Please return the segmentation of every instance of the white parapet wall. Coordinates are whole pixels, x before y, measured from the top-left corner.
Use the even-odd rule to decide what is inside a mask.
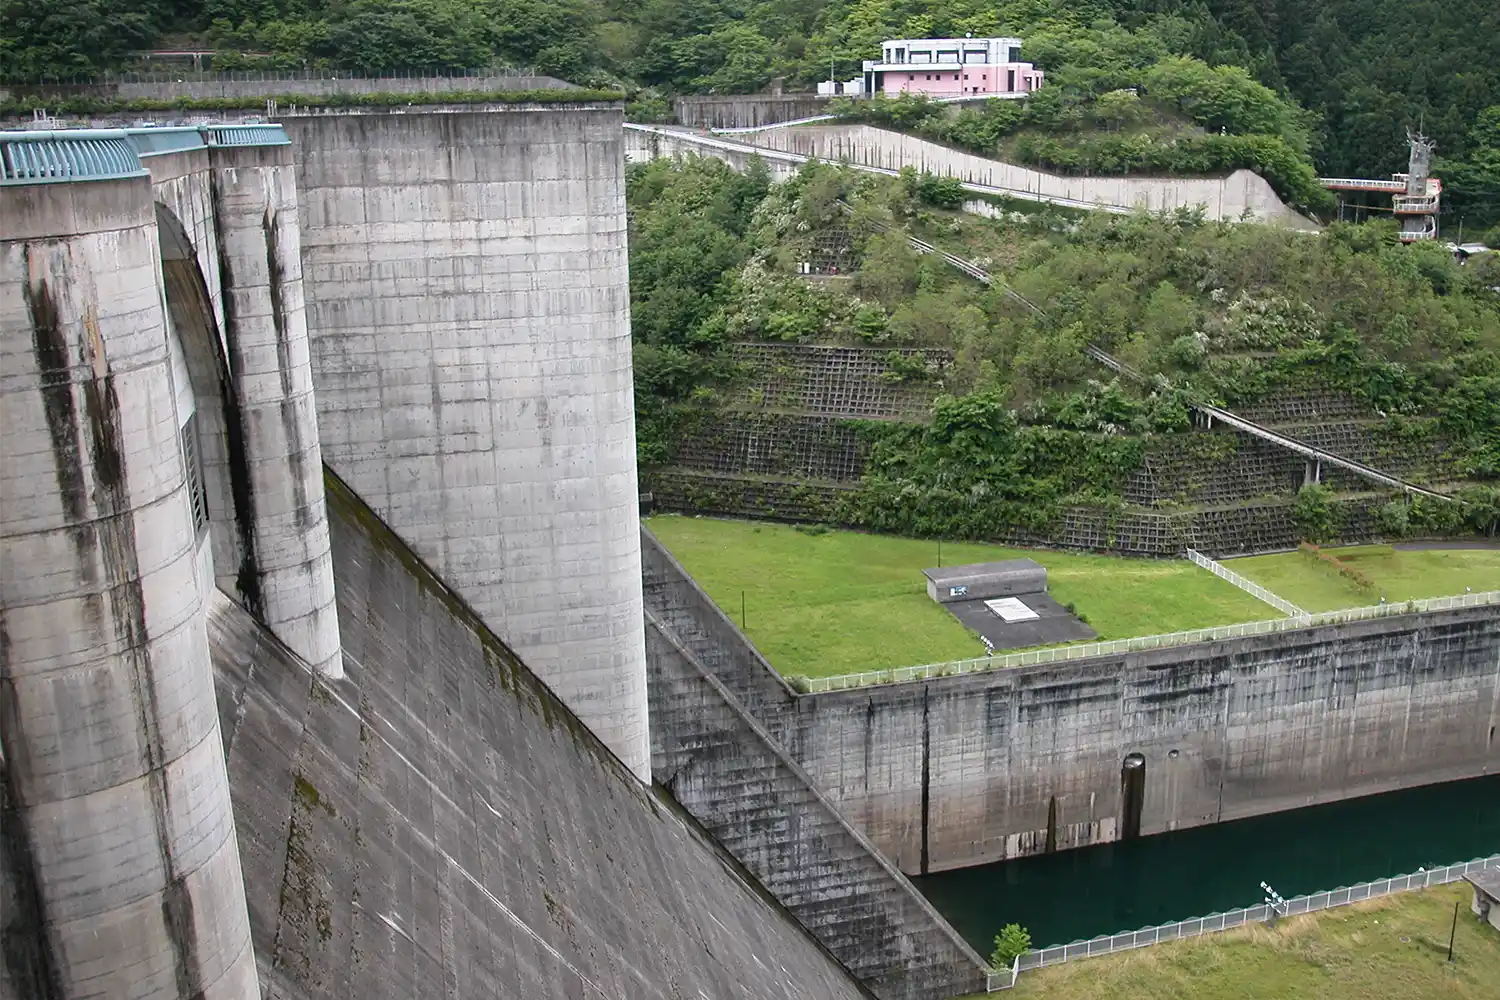
[[[1200,207],[1210,219],[1235,221],[1244,218],[1281,224],[1295,229],[1316,230],[1316,225],[1283,203],[1265,179],[1245,168],[1218,177],[1085,177],[1054,174],[959,151],[926,140],[865,125],[806,125],[748,133],[737,138],[764,148],[890,171],[909,167],[1033,200],[1120,211],[1144,209],[1154,212]]]
[[[631,354],[621,113],[618,103],[593,103],[408,114],[400,110],[284,118],[296,150],[306,302],[323,457],[478,613],[644,782],[650,779]]]

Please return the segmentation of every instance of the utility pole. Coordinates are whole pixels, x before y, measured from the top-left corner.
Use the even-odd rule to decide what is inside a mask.
[[[1450,929],[1450,940],[1448,948],[1447,962],[1452,963],[1454,950],[1454,942],[1456,935],[1456,927],[1461,901],[1455,901],[1452,925]]]

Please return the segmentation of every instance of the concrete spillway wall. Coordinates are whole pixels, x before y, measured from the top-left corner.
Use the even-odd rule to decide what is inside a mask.
[[[1244,168],[1221,177],[1083,177],[1054,174],[954,150],[929,141],[864,125],[791,126],[736,137],[764,148],[893,171],[906,167],[1036,199],[1117,210],[1145,209],[1153,212],[1200,207],[1209,218],[1232,221],[1246,217],[1302,229],[1316,229],[1315,225],[1283,203],[1266,180]]]
[[[281,1000],[409,1000],[437,995],[542,1000],[764,1000],[871,1000],[871,995],[660,790],[642,786],[448,587],[354,497],[331,485],[329,504],[347,674],[343,680],[319,679],[237,606],[221,600],[209,615],[218,691],[254,934],[267,995]]]
[[[176,387],[150,180],[122,170],[120,178],[0,187],[0,359],[0,716],[0,776],[5,864],[0,870],[0,899],[14,905],[0,919],[0,991],[17,998],[250,998],[259,996],[210,665],[204,607],[214,588],[206,541],[195,526],[177,400],[192,397]],[[121,138],[108,141],[124,162]]]
[[[620,108],[607,104],[426,114],[378,113],[286,118],[297,154],[307,306],[323,453],[330,465],[453,585],[640,777],[650,777],[647,725]]]
[[[1486,608],[1410,615],[1224,642],[818,695],[796,695],[648,533],[643,546],[645,603],[792,756],[839,811],[905,872],[917,874],[1119,839],[1124,834],[1121,771],[1125,757],[1139,752],[1146,762],[1139,833],[1150,834],[1361,795],[1500,771],[1500,621]]]

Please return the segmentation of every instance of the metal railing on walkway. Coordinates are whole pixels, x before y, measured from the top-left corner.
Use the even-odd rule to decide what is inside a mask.
[[[1176,922],[1027,952],[1019,957],[1016,968],[1021,971],[1212,933],[1271,919],[1271,905],[1259,905]],[[1276,917],[1295,916],[1404,891],[1449,883],[1488,868],[1500,868],[1500,854],[1463,863],[1287,899],[1284,906],[1277,909]]]
[[[1039,649],[955,661],[806,679],[805,693],[817,694],[877,685],[908,682],[1128,653],[1328,626],[1406,614],[1495,605],[1500,605],[1500,590],[1372,606],[1148,636]]]
[[[1261,601],[1292,617],[1305,618],[1309,616],[1308,612],[1282,598],[1209,557],[1204,555],[1189,547],[1185,553],[1189,560]]]

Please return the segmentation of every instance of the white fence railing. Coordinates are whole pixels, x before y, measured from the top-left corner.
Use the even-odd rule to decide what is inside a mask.
[[[899,683],[1148,650],[1247,637],[1401,615],[1500,604],[1500,590],[1388,604],[1148,636],[1047,648],[947,662],[806,679],[804,690],[808,693],[822,693],[882,684]]]
[[[1301,618],[1308,617],[1309,613],[1230,569],[1222,564],[1188,547],[1186,551],[1187,558],[1195,564],[1209,571],[1218,577],[1289,616]]]
[[[1272,914],[1267,904],[1250,907],[1138,930],[1030,951],[1018,957],[1017,970],[1023,971],[1228,929],[1269,919]],[[1294,916],[1408,890],[1449,883],[1488,868],[1500,868],[1500,854],[1467,862],[1288,899],[1276,916]],[[1006,989],[1001,985],[990,989]]]

